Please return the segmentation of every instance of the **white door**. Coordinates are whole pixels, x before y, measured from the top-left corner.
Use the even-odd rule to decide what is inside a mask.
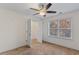
[[[31,46],[31,41],[32,43],[31,34],[31,19],[28,19],[26,22],[26,27],[27,25],[26,30],[27,30],[26,34],[27,36],[26,35],[27,40],[27,44],[30,48]]]

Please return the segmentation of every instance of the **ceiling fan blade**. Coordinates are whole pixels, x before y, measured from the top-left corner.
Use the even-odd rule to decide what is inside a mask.
[[[40,10],[33,8],[29,8],[36,11],[38,11]]]
[[[49,3],[48,4],[46,7],[46,10],[53,4]]]
[[[34,14],[32,15],[35,15],[40,14],[38,13]]]
[[[56,11],[47,11],[47,13],[56,13]]]

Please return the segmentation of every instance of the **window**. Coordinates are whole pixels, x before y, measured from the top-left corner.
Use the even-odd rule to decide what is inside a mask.
[[[72,34],[71,23],[71,19],[69,18],[64,18],[66,19],[61,19],[59,20],[55,19],[49,22],[48,25],[49,25],[48,28],[48,32],[49,36],[57,37],[57,38],[70,39],[72,38]]]

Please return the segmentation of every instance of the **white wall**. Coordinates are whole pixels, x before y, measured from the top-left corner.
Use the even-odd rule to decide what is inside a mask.
[[[72,48],[78,50],[79,50],[79,11],[75,11],[77,12],[68,13],[63,15],[62,17],[64,18],[68,17],[66,18],[71,17],[72,23],[72,39],[70,40],[60,39],[48,36],[48,25],[47,24],[50,20],[49,21],[50,17],[44,20],[43,25],[43,40],[53,43],[63,46],[70,48]],[[56,17],[52,17],[52,19],[54,18],[58,18]]]
[[[2,8],[2,10],[0,7],[0,52],[2,52],[16,48],[22,46],[26,44],[25,35],[25,18],[23,14],[22,16],[19,12],[19,14],[15,12],[8,10]]]

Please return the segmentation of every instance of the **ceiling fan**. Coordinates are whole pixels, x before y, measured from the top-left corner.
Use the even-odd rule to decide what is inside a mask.
[[[46,13],[56,13],[56,11],[48,11],[48,10],[52,5],[53,4],[49,3],[45,6],[44,4],[41,5],[39,9],[31,8],[29,8],[36,11],[36,14],[32,14],[35,15],[41,15],[45,17],[46,15]]]

